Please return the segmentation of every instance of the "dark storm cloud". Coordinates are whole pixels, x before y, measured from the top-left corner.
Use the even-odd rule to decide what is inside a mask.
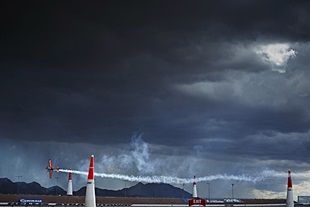
[[[28,27],[27,22],[31,28],[35,31],[30,30],[30,34],[27,34],[32,38],[31,41],[25,41],[27,45],[27,43],[33,44],[39,48],[34,50],[38,53],[42,53],[46,58],[48,62],[45,62],[41,55],[34,53],[36,59],[42,60],[40,64],[54,64],[49,62],[49,61],[58,63],[57,59],[59,58],[61,59],[62,68],[65,69],[75,70],[77,62],[81,59],[79,57],[83,56],[83,61],[88,60],[86,64],[91,64],[91,68],[87,65],[88,71],[98,67],[97,64],[102,67],[104,71],[110,71],[102,76],[104,83],[101,83],[102,87],[106,89],[110,89],[110,87],[117,91],[118,87],[114,85],[116,81],[111,81],[111,77],[115,76],[119,80],[122,85],[123,86],[119,89],[125,92],[128,86],[130,91],[134,90],[137,86],[139,89],[142,83],[147,82],[148,87],[152,86],[157,88],[158,82],[162,82],[165,76],[169,77],[168,81],[171,80],[171,76],[176,76],[176,81],[183,76],[187,78],[189,67],[191,68],[191,72],[193,71],[197,73],[196,75],[201,75],[202,71],[199,67],[199,62],[201,62],[201,58],[194,57],[198,55],[194,49],[193,53],[194,59],[184,60],[184,56],[191,55],[186,52],[181,50],[177,48],[188,48],[188,40],[186,38],[190,32],[186,29],[183,30],[179,28],[183,25],[185,29],[187,25],[191,25],[193,21],[190,20],[195,19],[200,19],[197,23],[199,29],[204,26],[203,22],[204,18],[198,18],[200,17],[204,17],[203,13],[207,13],[205,17],[207,21],[210,17],[211,22],[225,22],[229,25],[235,26],[239,26],[232,23],[240,24],[240,21],[228,18],[222,21],[222,16],[226,16],[213,13],[209,14],[202,9],[205,8],[198,5],[190,5],[194,10],[198,10],[197,14],[193,16],[184,14],[181,12],[192,12],[186,9],[183,11],[185,7],[181,4],[186,4],[182,2],[176,5],[171,3],[172,5],[167,5],[167,7],[171,6],[173,9],[176,13],[175,15],[170,15],[168,11],[171,11],[165,7],[160,9],[160,13],[161,18],[155,18],[160,15],[156,11],[156,7],[150,15],[145,18],[139,18],[140,16],[144,16],[145,11],[141,13],[129,10],[133,16],[124,22],[124,18],[131,16],[127,14],[128,10],[124,11],[120,9],[124,13],[123,17],[119,15],[114,15],[116,16],[115,20],[113,17],[111,22],[105,22],[107,21],[105,17],[110,15],[113,16],[110,11],[107,15],[104,9],[99,15],[99,19],[94,17],[90,13],[91,9],[84,11],[83,15],[77,15],[77,11],[74,10],[70,12],[64,12],[60,9],[49,13],[58,13],[54,14],[55,18],[49,16],[43,13],[45,11],[36,10],[35,12],[36,16],[27,21],[26,18],[26,25],[24,25],[25,22],[20,23],[24,27]],[[56,70],[54,75],[56,79],[51,81],[54,88],[55,82],[67,86],[80,87],[78,90],[83,87],[83,82],[78,81],[84,78],[85,73],[80,73],[79,77],[75,81],[73,75],[69,73],[65,74],[59,69],[52,68],[48,69],[53,76],[53,70]],[[113,67],[109,66],[106,67],[106,61],[110,61],[112,56],[118,57],[118,59],[122,60],[122,53],[126,54],[127,59],[131,59],[129,64],[125,59],[126,66],[123,66],[123,71],[124,75],[122,78],[122,73],[119,74],[119,68],[114,68],[119,65]],[[171,45],[171,41],[165,42],[166,38],[172,39],[172,37],[169,37],[169,30],[172,30],[172,35],[176,34],[173,29],[185,35],[184,39],[177,35],[176,38],[176,45]],[[95,22],[96,28],[101,28],[101,25],[109,30],[116,31],[116,32],[109,34],[108,32],[108,38],[104,38],[107,36],[103,28],[103,31],[95,32],[95,28],[87,28],[90,27],[87,23],[93,21]],[[43,16],[43,20],[40,18],[41,25],[45,25],[43,31],[35,25],[33,19],[38,16]],[[41,33],[45,34],[47,37],[51,38],[51,41],[48,39],[44,41],[40,39],[34,41],[33,33],[38,35],[41,39]],[[173,27],[165,27],[165,17],[168,16],[170,17],[173,16],[167,23],[173,21]],[[157,39],[156,34],[161,32],[166,33],[163,31],[168,31],[167,37],[165,36],[162,37],[163,41],[161,39]],[[233,15],[235,11],[230,11],[224,7],[222,12],[226,15],[226,12],[228,17]],[[179,62],[187,63],[188,67],[176,66],[171,65],[171,60],[173,61],[172,64],[180,64]],[[95,41],[96,45],[93,45],[93,48],[85,48],[84,45],[88,46],[92,44],[88,44],[89,39],[92,39],[89,41]],[[177,16],[181,16],[181,18],[189,18],[188,22],[186,21],[176,21]],[[72,68],[64,65],[64,61],[68,61],[73,65]],[[52,21],[51,27],[47,27],[44,23],[44,16],[48,26]],[[135,52],[138,53],[143,53],[137,57],[133,58]],[[144,27],[148,28],[148,25],[152,25],[150,27],[151,32],[148,32]],[[53,31],[59,34],[57,35],[52,35],[48,32]],[[65,54],[64,55],[64,50],[67,48],[72,49]],[[93,57],[90,57],[94,54],[95,61],[92,65],[91,62]],[[83,38],[83,31],[87,32],[86,38]],[[156,67],[151,67],[148,65],[153,65],[160,61]],[[159,44],[155,45],[153,41],[155,38]],[[99,59],[100,59],[99,55],[101,55],[103,61],[98,63]],[[111,6],[117,8],[121,5],[116,4]],[[249,19],[251,20],[251,17],[255,18],[257,15],[250,15]],[[149,24],[149,19],[152,19],[154,24]],[[44,82],[51,78],[49,75],[46,79],[43,79]],[[91,81],[91,78],[88,81],[86,76],[86,85]],[[103,50],[102,55],[96,48]],[[69,58],[73,55],[74,62]],[[60,70],[61,78],[57,77]],[[70,25],[70,15],[73,22]],[[119,48],[113,48],[115,45],[119,45]],[[246,6],[241,10],[247,11]],[[163,47],[163,43],[167,43],[169,44]],[[87,36],[91,34],[96,36],[94,37]],[[32,47],[24,47],[27,49],[32,49]],[[167,49],[161,56],[161,54],[167,47]],[[22,55],[25,55],[25,51],[22,51]],[[30,81],[36,77],[30,77]],[[109,46],[110,39],[112,39],[112,44],[111,42]],[[215,4],[215,9],[219,5]],[[155,31],[155,35],[150,34]],[[226,36],[226,34],[223,34],[219,36]],[[113,54],[113,50],[115,50],[116,54]],[[141,66],[141,62],[146,64]],[[136,24],[138,25],[136,27],[132,26]],[[242,24],[243,27],[248,24]],[[193,30],[198,29],[195,26]],[[152,55],[156,57],[158,58],[152,58]],[[137,42],[137,37],[140,37],[138,41]],[[258,7],[258,11],[260,11],[260,7]],[[124,37],[122,36],[122,32],[124,33]],[[57,49],[49,49],[54,47]],[[159,51],[156,53],[157,47]],[[103,54],[106,50],[107,54]],[[95,52],[99,52],[99,54],[95,54]],[[145,53],[150,55],[142,55]],[[198,67],[194,68],[198,63]],[[136,78],[134,74],[138,74]],[[194,45],[197,45],[194,40]],[[72,46],[67,47],[68,44]],[[150,60],[143,60],[148,58]],[[176,8],[172,7],[173,4]],[[148,11],[149,7],[145,10]],[[224,21],[228,19],[228,22]],[[115,30],[113,26],[117,28]],[[74,35],[76,31],[77,35]],[[142,35],[139,35],[140,31]],[[69,39],[67,35],[71,37]],[[113,47],[111,48],[109,47],[110,45]],[[31,51],[28,53],[31,55]],[[58,56],[58,58],[56,56],[56,59],[54,55]],[[124,88],[123,85],[127,85]],[[161,88],[157,89],[161,91]],[[148,93],[147,89],[145,93]],[[79,41],[82,39],[84,41]],[[81,51],[81,56],[79,54]],[[248,13],[245,14],[248,16]],[[137,35],[134,33],[137,32]],[[100,40],[102,39],[103,43]],[[103,20],[103,22],[99,21]],[[164,23],[163,25],[160,23]],[[109,38],[110,34],[111,38]],[[129,51],[125,51],[129,49]],[[130,52],[134,52],[133,54]],[[35,62],[38,60],[34,60]],[[218,33],[215,34],[219,35]]]
[[[96,2],[88,3],[77,1],[73,4],[66,2],[9,2],[1,7],[4,24],[1,35],[0,62],[1,71],[0,82],[0,138],[12,140],[5,145],[7,151],[13,146],[21,146],[27,141],[41,144],[42,162],[50,156],[59,157],[50,149],[50,145],[67,156],[64,149],[74,140],[76,144],[71,150],[72,154],[84,153],[74,158],[75,161],[87,157],[90,151],[100,152],[100,146],[106,146],[102,153],[105,158],[120,160],[116,154],[123,150],[128,153],[126,146],[135,132],[142,133],[145,141],[150,144],[150,152],[155,157],[147,161],[159,167],[157,173],[168,173],[163,166],[162,156],[176,171],[176,175],[188,176],[188,172],[206,172],[203,166],[217,166],[207,171],[214,173],[225,171],[238,172],[245,168],[250,172],[255,172],[255,166],[269,165],[279,170],[287,169],[287,160],[302,161],[307,166],[307,150],[310,119],[309,108],[309,43],[309,3],[305,1],[174,1]],[[291,55],[278,66],[272,58],[279,60],[278,56],[268,57],[269,51],[261,51],[264,45],[278,43],[289,45]],[[299,144],[290,149],[291,138]],[[285,153],[298,151],[292,158]],[[23,153],[36,157],[25,148]],[[67,167],[70,161],[66,160],[62,164]],[[202,159],[199,165],[193,158]],[[116,163],[110,169],[117,171]]]
[[[3,67],[10,71],[3,76],[3,93],[7,100],[2,104],[9,108],[4,113],[7,120],[16,120],[16,116],[23,122],[27,122],[25,128],[32,129],[41,138],[45,131],[51,131],[55,127],[60,129],[53,137],[64,138],[71,134],[75,137],[90,135],[92,128],[107,133],[118,134],[117,128],[123,125],[130,126],[122,135],[131,133],[134,128],[145,128],[139,123],[135,123],[135,116],[141,116],[146,120],[158,115],[158,111],[169,112],[166,120],[148,120],[151,126],[163,128],[164,133],[170,128],[162,126],[178,117],[179,113],[194,105],[198,109],[203,106],[184,100],[179,103],[182,97],[169,88],[177,83],[192,82],[209,78],[211,71],[218,70],[250,68],[262,70],[255,64],[239,61],[232,63],[231,56],[236,47],[224,43],[232,41],[249,41],[262,36],[280,36],[284,39],[292,39],[289,35],[294,34],[300,38],[299,26],[305,24],[300,15],[305,15],[304,1],[280,5],[276,2],[268,3],[255,2],[247,3],[241,2],[220,4],[215,2],[205,3],[173,2],[159,2],[148,5],[142,2],[137,6],[130,3],[122,3],[86,5],[80,2],[73,5],[63,3],[59,6],[22,3],[11,3],[8,7],[5,41],[2,51]],[[219,105],[215,102],[206,101],[203,105]],[[292,24],[297,26],[295,32],[290,28]],[[287,37],[277,27],[287,31]],[[229,61],[223,64],[223,57]],[[281,7],[281,12],[274,10]],[[107,124],[109,129],[104,130]],[[227,50],[231,46],[231,51]]]
[[[88,64],[88,60],[98,62],[98,58],[103,58],[105,63],[118,61],[122,58],[142,52],[150,53],[156,56],[164,56],[174,48],[181,47],[196,39],[207,38],[213,40],[255,39],[261,36],[276,37],[280,36],[284,39],[307,37],[306,31],[302,29],[308,22],[303,20],[307,18],[307,3],[298,1],[281,3],[277,1],[267,2],[256,1],[246,2],[217,2],[213,1],[207,2],[163,1],[148,3],[142,1],[135,4],[130,2],[114,3],[109,4],[102,2],[86,5],[81,1],[73,5],[62,2],[58,5],[49,4],[45,5],[40,2],[33,4],[19,2],[3,8],[7,10],[5,30],[4,36],[8,50],[3,51],[6,58],[18,57],[27,61],[31,60],[43,64],[67,64],[71,65]],[[94,65],[90,70],[95,69]],[[293,33],[294,37],[290,37]]]

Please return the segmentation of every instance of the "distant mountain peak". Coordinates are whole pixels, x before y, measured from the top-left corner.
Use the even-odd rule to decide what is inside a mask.
[[[111,190],[101,189],[96,186],[96,195],[100,196],[123,197],[146,197],[169,198],[190,198],[191,194],[179,188],[173,186],[169,184],[157,183],[148,183],[144,184],[140,182],[136,184],[136,185],[119,190],[113,191],[115,190]],[[56,186],[52,186],[48,188],[42,187],[39,183],[35,182],[28,183],[22,182],[15,183],[7,178],[0,178],[0,193],[5,194],[16,194],[18,189],[20,194],[25,194],[48,195],[66,195],[66,191],[61,188],[62,187]],[[82,188],[74,192],[74,195],[79,196],[84,196],[86,191],[86,187],[82,187]]]

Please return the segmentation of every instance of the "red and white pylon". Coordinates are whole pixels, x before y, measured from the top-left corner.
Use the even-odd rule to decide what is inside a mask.
[[[192,196],[193,198],[189,200],[189,206],[206,206],[206,200],[198,197],[196,183],[196,176],[194,176],[193,188],[193,192]]]
[[[85,203],[85,207],[96,207],[96,199],[95,192],[94,175],[94,155],[92,155],[90,160],[90,164],[89,168],[87,184],[86,188]]]
[[[67,194],[68,196],[72,196],[73,194],[72,179],[72,173],[70,170],[68,178],[68,183]]]
[[[193,188],[193,192],[192,197],[194,198],[198,198],[197,192],[196,181],[196,176],[194,176]]]
[[[291,172],[292,171],[288,170],[288,179],[287,188],[287,192],[286,207],[294,207],[293,193],[292,184]]]

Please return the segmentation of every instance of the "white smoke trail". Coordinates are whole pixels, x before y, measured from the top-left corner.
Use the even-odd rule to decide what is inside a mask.
[[[118,156],[103,156],[101,162],[108,166],[112,166],[113,169],[116,162],[121,167],[126,166],[124,170],[128,167],[130,169],[135,166],[137,170],[137,174],[147,174],[151,173],[156,174],[157,168],[159,173],[163,162],[164,161],[151,159],[149,152],[148,144],[142,140],[142,134],[136,133],[132,136],[131,148]],[[117,174],[99,173],[93,174],[98,177],[107,178],[111,178],[135,182],[154,183],[182,184],[193,183],[195,179],[189,178],[182,178],[171,176],[138,176]],[[243,175],[233,175],[221,174],[199,177],[196,180],[196,182],[210,181],[217,180],[232,180],[250,182],[254,183],[262,181],[268,177],[280,177],[287,176],[287,173],[282,172],[278,172],[270,170],[267,170],[262,172],[256,176]],[[89,172],[81,171],[64,169],[60,169],[59,171],[68,173],[70,171],[75,174],[85,175]],[[196,152],[202,149],[195,146]],[[190,163],[193,163],[192,159]]]
[[[287,177],[288,175],[288,173],[286,172],[281,171],[281,172],[276,171],[272,170],[266,170],[262,172],[262,176],[267,177]],[[310,171],[306,171],[304,172],[291,172],[292,176],[299,179],[309,178],[310,176]]]
[[[288,176],[287,172],[279,172],[272,170],[266,170],[262,172],[262,176],[267,177],[286,177]]]
[[[182,184],[193,183],[194,179],[185,178],[181,178],[169,176],[139,176],[115,174],[99,173],[95,173],[94,175],[99,177],[106,178],[112,178],[135,182],[156,183]],[[255,183],[261,181],[265,178],[263,176],[255,177],[243,175],[238,176],[236,175],[232,175],[220,174],[218,175],[214,175],[196,178],[196,182],[208,181],[217,180],[233,180],[251,182]],[[64,172],[68,173],[71,172],[75,174],[86,175],[88,174],[88,172],[73,170],[63,169],[59,169],[60,172]]]

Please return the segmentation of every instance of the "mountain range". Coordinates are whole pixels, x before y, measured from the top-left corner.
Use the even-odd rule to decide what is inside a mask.
[[[170,198],[181,198],[186,199],[192,197],[190,193],[179,188],[177,188],[169,184],[155,183],[149,183],[147,184],[139,183],[131,187],[118,190],[111,190],[96,188],[96,195],[99,196],[124,197],[147,197]],[[53,186],[48,188],[42,187],[39,183],[35,182],[28,183],[22,182],[13,182],[7,178],[0,178],[0,194],[20,194],[43,195],[66,195],[66,191],[58,186]],[[73,193],[74,195],[79,196],[84,196],[86,191],[86,187],[83,187]]]

